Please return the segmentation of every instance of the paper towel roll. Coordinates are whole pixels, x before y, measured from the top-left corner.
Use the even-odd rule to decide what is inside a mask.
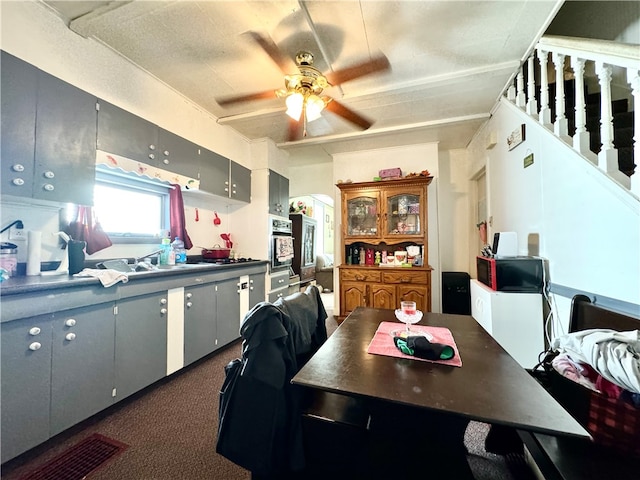
[[[41,269],[41,254],[42,232],[38,231],[29,231],[28,234],[27,257],[26,275],[31,276],[40,275]]]

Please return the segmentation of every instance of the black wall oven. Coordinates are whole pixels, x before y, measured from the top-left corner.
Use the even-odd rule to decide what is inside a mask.
[[[273,216],[269,216],[269,258],[271,271],[275,271],[288,270],[292,265],[294,254],[292,230],[292,222],[288,219]]]

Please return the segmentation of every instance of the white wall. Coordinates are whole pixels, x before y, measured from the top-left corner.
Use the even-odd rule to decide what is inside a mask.
[[[528,254],[527,239],[530,234],[538,234],[540,241],[540,255],[549,261],[549,281],[556,284],[640,305],[640,202],[563,142],[556,138],[510,103],[503,99],[493,116],[469,147],[470,160],[469,179],[485,163],[487,168],[489,199],[489,215],[493,222],[489,229],[489,239],[497,230],[517,231],[519,253]],[[526,131],[526,141],[509,152],[506,146],[506,137],[524,122]],[[568,300],[555,295],[561,322],[566,327],[568,320]],[[494,131],[499,142],[492,150],[485,150],[487,139]],[[534,154],[534,165],[523,168],[523,158],[530,153]]]
[[[333,182],[350,179],[354,182],[372,181],[381,169],[392,168],[401,168],[403,174],[428,170],[434,178],[428,189],[428,245],[429,255],[428,262],[433,267],[432,276],[432,311],[441,312],[441,296],[440,292],[441,274],[438,194],[440,187],[438,152],[438,143],[424,144],[339,154],[334,155],[333,170]],[[336,235],[335,252],[335,265],[341,264],[343,253],[340,248],[340,238]],[[335,208],[335,232],[341,232],[341,208]],[[334,187],[334,197],[337,201],[335,205],[340,205],[340,197],[338,188]],[[337,297],[334,302],[340,302]]]

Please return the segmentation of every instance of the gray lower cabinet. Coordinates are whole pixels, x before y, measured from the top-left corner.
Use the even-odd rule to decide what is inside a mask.
[[[238,278],[188,287],[185,287],[184,324],[184,364],[188,365],[239,338],[240,314],[240,308]]]
[[[118,300],[116,309],[115,344],[115,401],[119,401],[157,381],[166,375],[167,367],[167,291]]]
[[[214,351],[216,342],[216,312],[217,298],[215,290],[215,283],[207,283],[201,285],[185,287],[184,296],[184,364],[188,365]]]
[[[50,436],[55,435],[113,404],[115,325],[113,303],[105,303],[55,313],[53,321],[53,339],[51,373],[51,419]]]
[[[249,309],[253,308],[257,304],[261,302],[265,301],[266,285],[266,278],[264,273],[259,274],[254,274],[249,276],[249,290],[250,288],[249,297]]]
[[[50,408],[52,337],[52,314],[47,314],[26,319],[3,323],[0,329],[1,365],[1,461],[4,462],[47,440],[50,433]]]
[[[216,348],[220,348],[239,338],[240,320],[240,313],[239,278],[232,279],[219,282],[216,285],[217,304],[216,315],[217,331],[216,338]]]

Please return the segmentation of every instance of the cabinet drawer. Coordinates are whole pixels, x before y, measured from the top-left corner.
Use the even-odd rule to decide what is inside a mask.
[[[377,282],[381,282],[381,272],[376,270],[362,269],[363,270],[347,269],[340,269],[340,281],[354,281]]]
[[[397,271],[395,272],[383,272],[383,283],[405,283],[420,284],[427,285],[429,282],[429,272],[423,271]]]
[[[283,288],[288,287],[289,283],[289,273],[286,269],[285,271],[271,273],[270,278],[270,289],[271,291]]]

